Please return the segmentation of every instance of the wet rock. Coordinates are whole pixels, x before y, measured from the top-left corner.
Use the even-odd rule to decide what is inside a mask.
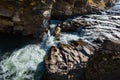
[[[120,71],[119,66],[120,68],[120,42],[119,40],[115,41],[111,40],[106,40],[103,44],[100,49],[98,49],[95,53],[97,54],[95,54],[89,58],[88,63],[88,65],[86,69],[86,80],[114,80],[112,79],[116,80],[119,80],[120,76],[120,72],[118,71]]]
[[[53,6],[54,8],[52,10],[52,18],[55,19],[64,19],[68,16],[72,15],[72,5],[70,5],[74,3],[74,1],[75,0],[71,1],[61,0],[63,1],[59,0],[57,1],[56,2]],[[70,2],[72,3],[69,3]],[[59,6],[58,7],[58,5],[59,5]]]
[[[81,24],[78,23],[73,21],[66,21],[62,23],[57,26],[58,27],[60,27],[62,32],[74,32],[78,30],[79,28],[80,26],[81,28]]]
[[[106,0],[106,4],[105,2],[106,7],[113,7],[115,3],[115,0]]]
[[[21,22],[21,20],[18,12],[16,12],[12,19],[14,23],[15,22]]]
[[[61,28],[57,26],[56,25],[54,32],[54,36],[58,36],[61,30]]]
[[[97,39],[92,42],[95,42],[96,44],[103,43],[104,42],[102,38],[97,38]]]
[[[83,73],[82,70],[82,68],[86,66],[86,64],[85,64],[87,61],[89,57],[89,54],[90,56],[92,52],[93,54],[94,49],[91,45],[86,43],[82,41],[75,41],[71,42],[71,44],[64,44],[60,43],[57,47],[51,47],[50,52],[50,56],[49,54],[45,60],[45,64],[46,70],[44,76],[44,80],[67,80],[71,79],[74,80],[78,80]],[[77,49],[78,48],[80,49]]]
[[[0,16],[2,16],[6,17],[11,18],[13,14],[13,12],[7,9],[0,9]]]
[[[1,25],[0,29],[1,28],[8,26],[9,27],[14,25],[15,24],[11,21],[6,19],[0,19],[0,27]]]

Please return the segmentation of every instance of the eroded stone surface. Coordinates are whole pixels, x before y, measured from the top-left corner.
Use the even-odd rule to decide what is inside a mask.
[[[99,48],[95,50],[92,46],[84,42],[79,40],[80,41],[72,41],[71,44],[59,44],[58,47],[53,46],[50,50],[50,55],[46,56],[45,59],[45,64],[46,70],[43,79],[46,80],[80,80],[78,79],[85,80],[111,80],[113,79],[118,80],[119,78],[120,56],[120,41],[118,40],[104,40],[104,41]]]
[[[86,62],[88,61],[89,56],[93,54],[94,49],[91,45],[84,42],[80,40],[78,41],[72,41],[70,45],[66,44],[61,44],[61,43],[57,46],[59,47],[52,46],[54,47],[51,47],[50,51],[50,55],[46,56],[45,58],[45,62],[46,72],[44,78],[46,80],[70,80],[68,79],[72,80],[70,79],[74,80],[78,79],[82,74],[82,68],[86,66]]]

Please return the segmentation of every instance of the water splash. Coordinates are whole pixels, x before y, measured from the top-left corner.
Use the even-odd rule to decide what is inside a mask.
[[[114,5],[113,10],[120,11],[120,0],[116,0],[115,7]]]
[[[39,79],[42,75],[44,69],[42,68],[44,67],[43,64],[44,57],[47,53],[47,52],[51,46],[55,46],[56,45],[60,42],[64,43],[68,43],[71,40],[76,40],[80,38],[75,34],[70,34],[64,33],[60,34],[60,39],[58,40],[55,39],[57,38],[51,35],[51,31],[47,31],[49,32],[43,37],[43,41],[39,44],[28,45],[22,48],[15,51],[12,51],[14,52],[9,54],[11,54],[10,56],[6,56],[6,58],[1,61],[0,64],[0,80],[34,80]],[[52,24],[51,27],[53,27],[52,30],[55,26],[55,24]],[[36,77],[38,78],[34,78],[35,72],[37,76]],[[37,74],[36,72],[37,69]]]
[[[39,65],[39,64],[43,62],[44,58],[44,56],[45,56],[48,49],[53,45],[55,45],[54,40],[53,41],[54,37],[50,35],[50,32],[47,33],[49,34],[44,35],[43,40],[40,44],[38,44],[28,45],[22,48],[17,50],[12,53],[11,54],[10,56],[6,56],[6,59],[5,59],[0,62],[0,69],[1,67],[0,75],[0,80],[34,80],[34,75],[38,65],[41,66],[41,67],[38,68],[44,68],[42,66],[43,66],[43,64]],[[41,72],[41,73],[40,75],[40,72],[38,76],[40,77],[41,75],[43,73]],[[39,71],[44,71],[41,69],[38,69]]]
[[[7,58],[1,62],[0,63],[2,70],[3,76],[2,74],[2,79],[5,80],[18,80],[31,79],[33,80],[33,73],[30,74],[30,72],[27,76],[27,72],[30,71],[35,71],[37,67],[37,65],[41,62],[42,62],[46,52],[42,49],[40,49],[39,45],[29,45],[23,48],[13,52],[11,56],[8,58]]]

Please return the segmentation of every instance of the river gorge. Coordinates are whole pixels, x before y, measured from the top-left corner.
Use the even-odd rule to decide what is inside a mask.
[[[31,30],[33,30],[33,33],[37,30],[39,26],[35,27],[35,31],[32,27],[32,29],[28,26],[29,27],[26,27],[31,29],[29,33],[26,28],[26,32],[24,36],[20,34],[15,35],[13,34],[10,35],[1,33],[0,38],[0,80],[79,80],[114,80],[120,80],[119,73],[117,74],[117,78],[113,76],[109,79],[109,78],[105,76],[106,77],[99,78],[97,74],[96,75],[89,64],[92,64],[92,60],[91,56],[95,54],[95,57],[101,50],[101,52],[111,54],[115,56],[113,56],[109,58],[112,59],[114,58],[119,61],[120,59],[120,0],[117,0],[115,4],[110,9],[100,10],[99,13],[88,13],[79,15],[67,16],[66,18],[57,16],[57,14],[55,15],[54,11],[52,16],[56,17],[50,18],[49,23],[45,22],[48,20],[44,20],[44,24],[47,25],[48,29],[47,32],[44,28],[43,31],[45,30],[45,32],[42,36],[41,40],[40,41],[30,36],[25,35],[31,33],[32,35]],[[103,62],[94,64],[98,64],[102,66],[107,64],[110,59],[105,56],[104,60],[103,58]],[[120,62],[115,62],[115,69],[116,69],[120,70],[116,66],[120,66]],[[97,70],[100,72],[99,76],[103,76],[102,71]],[[94,59],[93,57],[93,61],[97,62],[96,56]],[[66,10],[66,14],[69,13],[70,15],[69,8],[67,12]],[[49,16],[46,11],[45,16]],[[65,16],[64,14],[58,13],[60,15]],[[35,33],[35,37],[39,35]],[[26,24],[32,25],[31,24],[26,22]],[[108,67],[110,70],[114,68],[112,68]],[[114,51],[114,49],[116,54],[114,55]],[[100,69],[104,72],[104,70],[100,68]],[[84,71],[83,72],[84,69],[88,69]],[[100,57],[97,58],[101,58],[101,56],[99,55]],[[106,63],[104,63],[105,59]],[[95,76],[97,77],[93,77],[93,75]],[[41,25],[41,21],[40,24],[38,25]],[[103,55],[105,54],[100,54]],[[109,69],[108,72],[109,74]],[[85,71],[85,76],[84,74]],[[88,65],[87,64],[88,61]]]

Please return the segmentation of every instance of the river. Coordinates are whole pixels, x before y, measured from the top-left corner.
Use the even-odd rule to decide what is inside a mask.
[[[84,29],[81,31],[85,33],[84,35],[83,33],[81,37],[81,33],[79,34],[78,32],[74,33],[60,33],[60,40],[58,40],[51,34],[51,30],[50,29],[46,35],[45,34],[41,43],[33,43],[31,44],[32,39],[31,38],[26,39],[23,37],[18,37],[16,38],[16,36],[7,38],[5,37],[0,37],[0,56],[1,54],[0,63],[0,80],[39,80],[41,77],[44,71],[44,57],[47,53],[48,55],[48,50],[49,50],[51,46],[53,46],[57,45],[57,43],[61,42],[66,44],[70,42],[68,41],[82,39],[86,41],[87,42],[91,43],[94,38],[99,37],[99,34],[104,34],[107,36],[105,37],[110,37],[116,39],[112,35],[105,33],[108,30],[117,29],[113,27],[115,26],[110,26],[113,25],[118,25],[116,22],[114,23],[107,21],[109,20],[107,15],[89,15],[91,18],[85,20],[92,21],[96,20],[91,17],[97,17],[98,22],[103,23],[105,24],[103,25],[95,26],[91,27],[96,29],[92,30]],[[115,11],[119,11],[120,9],[120,0],[118,0],[113,8]],[[55,26],[56,25],[55,22],[59,23],[59,21],[51,21],[51,25],[50,26],[52,30]],[[115,34],[113,34],[118,36],[119,38],[120,36],[116,34],[120,33],[116,31],[116,32],[114,31]],[[97,33],[101,30],[103,30],[103,33]],[[100,20],[104,20],[107,22],[100,22]],[[104,23],[112,24],[110,25],[109,26]],[[76,19],[78,18],[74,19],[72,20],[78,20]],[[96,31],[96,33],[92,33],[95,31]],[[119,17],[120,17],[120,16],[116,16]],[[15,37],[16,39],[14,39]]]

